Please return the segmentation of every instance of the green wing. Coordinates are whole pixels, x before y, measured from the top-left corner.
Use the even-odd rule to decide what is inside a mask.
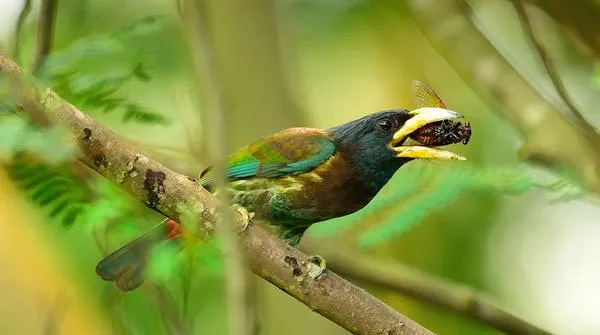
[[[276,134],[266,137],[238,150],[227,158],[225,169],[225,175],[228,180],[233,180],[254,177],[274,178],[306,172],[323,163],[333,156],[336,150],[335,145],[323,131],[310,128],[290,128]],[[209,167],[201,174],[200,183],[203,187],[211,186],[214,182],[214,175]]]

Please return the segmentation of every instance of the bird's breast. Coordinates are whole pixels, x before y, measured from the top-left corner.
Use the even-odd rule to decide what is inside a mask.
[[[339,154],[336,154],[326,162],[309,172],[276,178],[254,178],[232,182],[229,188],[234,202],[238,203],[257,213],[258,217],[277,222],[295,222],[307,224],[347,215],[353,213],[367,205],[376,194],[365,186],[364,183],[357,178],[350,163]]]

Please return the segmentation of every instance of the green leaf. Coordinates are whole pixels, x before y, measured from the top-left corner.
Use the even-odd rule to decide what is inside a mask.
[[[165,24],[166,16],[162,15],[157,15],[153,16],[149,16],[142,19],[127,27],[126,27],[115,33],[115,35],[122,39],[139,37],[151,34],[164,29]]]
[[[153,252],[146,270],[148,278],[158,282],[168,281],[178,270],[180,265],[177,258],[178,250],[177,246],[171,243],[165,243],[156,247]]]
[[[27,122],[15,115],[9,115],[4,117],[0,117],[0,160],[5,161],[11,160],[16,154],[23,153],[31,154],[46,163],[54,165],[75,159],[78,149],[74,142],[70,141],[69,133],[61,127],[53,127],[41,130],[27,124]]]
[[[54,218],[57,216],[67,208],[69,204],[72,200],[70,198],[62,196],[62,197],[57,198],[52,207],[48,206],[51,208],[49,215],[50,218]]]
[[[78,95],[85,95],[98,96],[104,92],[112,93],[119,89],[125,82],[131,78],[131,72],[125,69],[120,69],[116,68],[101,74],[82,74],[75,76],[73,76],[70,82],[70,89],[73,94]]]
[[[35,204],[41,208],[48,211],[49,218],[60,219],[65,226],[72,226],[81,215],[87,207],[91,197],[84,182],[79,182],[75,181],[75,177],[65,170],[63,166],[51,166],[44,163],[33,163],[19,156],[6,166],[10,176],[16,183],[28,198]]]
[[[124,112],[122,121],[144,124],[167,124],[167,118],[160,114],[152,112],[128,98],[119,95],[119,91],[127,84],[134,81],[149,82],[152,77],[143,59],[144,52],[141,47],[136,47],[135,40],[163,28],[164,24],[161,16],[152,16],[140,20],[132,25],[113,33],[102,36],[96,36],[80,40],[65,49],[52,53],[47,59],[42,68],[40,76],[51,88],[68,101],[89,112],[101,112],[106,113],[118,111]]]
[[[49,184],[39,187],[31,196],[32,200],[42,206],[46,206],[52,201],[60,197],[66,190],[60,182],[55,180],[51,180]]]
[[[143,81],[148,81],[151,79],[144,66],[143,63],[139,63],[135,68],[133,74],[139,79]]]
[[[76,206],[70,206],[70,207],[66,209],[66,213],[63,218],[62,222],[63,226],[68,227],[70,227],[74,225],[78,217],[80,216],[83,211],[84,210],[80,207],[75,205]]]
[[[424,194],[408,200],[403,200],[409,204],[402,210],[401,215],[393,215],[376,227],[367,231],[360,236],[359,243],[359,247],[370,247],[382,243],[399,236],[408,231],[419,223],[429,214],[438,209],[443,207],[459,196],[464,186],[457,183],[450,179],[446,179],[436,185],[435,192],[428,192]]]
[[[82,221],[88,229],[90,231],[100,226],[119,218],[124,222],[126,220],[122,218],[123,214],[131,211],[134,206],[133,202],[119,189],[113,184],[107,180],[103,179],[97,179],[90,187],[97,199],[91,205],[83,214]]]
[[[110,36],[103,36],[101,37],[92,37],[74,42],[69,48],[59,51],[54,51],[48,56],[40,69],[39,78],[45,81],[50,81],[55,80],[61,77],[67,77],[75,74],[77,68],[89,61],[97,59],[106,58],[123,53],[126,49],[122,41]]]
[[[348,217],[332,220],[315,225],[311,230],[312,236],[323,237],[338,234],[363,222],[369,222],[369,228],[361,233],[358,238],[358,244],[362,247],[371,247],[397,238],[419,224],[429,215],[445,208],[464,193],[476,191],[505,195],[519,195],[544,186],[535,181],[526,171],[514,169],[503,169],[465,165],[440,168],[427,166],[412,166],[401,171],[401,183],[392,183],[386,187],[374,201],[362,210]],[[571,195],[580,193],[570,192]],[[570,198],[566,196],[560,199]]]
[[[24,120],[14,117],[5,117],[0,120],[0,160],[6,161],[10,160],[17,151],[21,149],[22,139],[27,131],[27,125]]]
[[[201,242],[196,250],[197,254],[196,255],[199,266],[203,273],[208,275],[220,277],[224,275],[225,269],[225,265],[222,251],[222,240],[218,237],[214,237],[206,241]]]
[[[142,224],[144,220],[136,217],[128,216],[123,216],[123,214],[127,212],[122,212],[119,220],[119,224],[114,229],[119,237],[125,240],[129,241],[135,238],[139,237],[142,232],[139,227],[147,226]]]
[[[133,120],[137,121],[138,123],[153,124],[167,124],[168,120],[162,116],[163,115],[147,111],[146,111],[140,106],[133,104],[128,104],[126,108],[126,112],[123,116],[123,121],[127,122]]]
[[[69,133],[62,128],[52,127],[42,132],[38,131],[32,131],[27,134],[27,136],[22,144],[24,150],[30,153],[35,153],[37,157],[42,159],[46,163],[53,165],[57,165],[69,161],[75,160],[79,151],[74,142],[68,140],[69,138]]]
[[[402,179],[402,183],[394,184],[394,187],[387,186],[373,202],[352,216],[334,219],[314,225],[310,229],[310,233],[316,237],[326,237],[339,234],[363,222],[366,218],[374,215],[384,209],[392,206],[398,203],[400,199],[409,197],[412,194],[420,187],[423,182],[423,176],[431,171],[431,167],[425,166],[421,169],[407,169],[403,171]]]

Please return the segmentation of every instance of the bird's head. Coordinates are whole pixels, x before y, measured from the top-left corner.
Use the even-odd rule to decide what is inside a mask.
[[[467,159],[454,153],[430,146],[423,145],[411,140],[407,141],[409,136],[428,124],[445,120],[451,120],[464,117],[460,114],[443,108],[426,107],[410,111],[401,109],[377,112],[330,129],[329,132],[341,151],[353,162],[356,170],[368,182],[379,188],[388,181],[399,167],[414,159],[461,160]]]

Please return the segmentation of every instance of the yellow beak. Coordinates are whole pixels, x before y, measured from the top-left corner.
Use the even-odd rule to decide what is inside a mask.
[[[459,118],[464,118],[461,114],[446,109],[433,107],[427,107],[414,110],[408,113],[412,116],[394,135],[390,143],[390,148],[397,153],[396,157],[447,160],[466,160],[466,158],[460,155],[447,151],[425,146],[413,146],[409,145],[395,146],[413,132],[426,125],[434,122]]]

